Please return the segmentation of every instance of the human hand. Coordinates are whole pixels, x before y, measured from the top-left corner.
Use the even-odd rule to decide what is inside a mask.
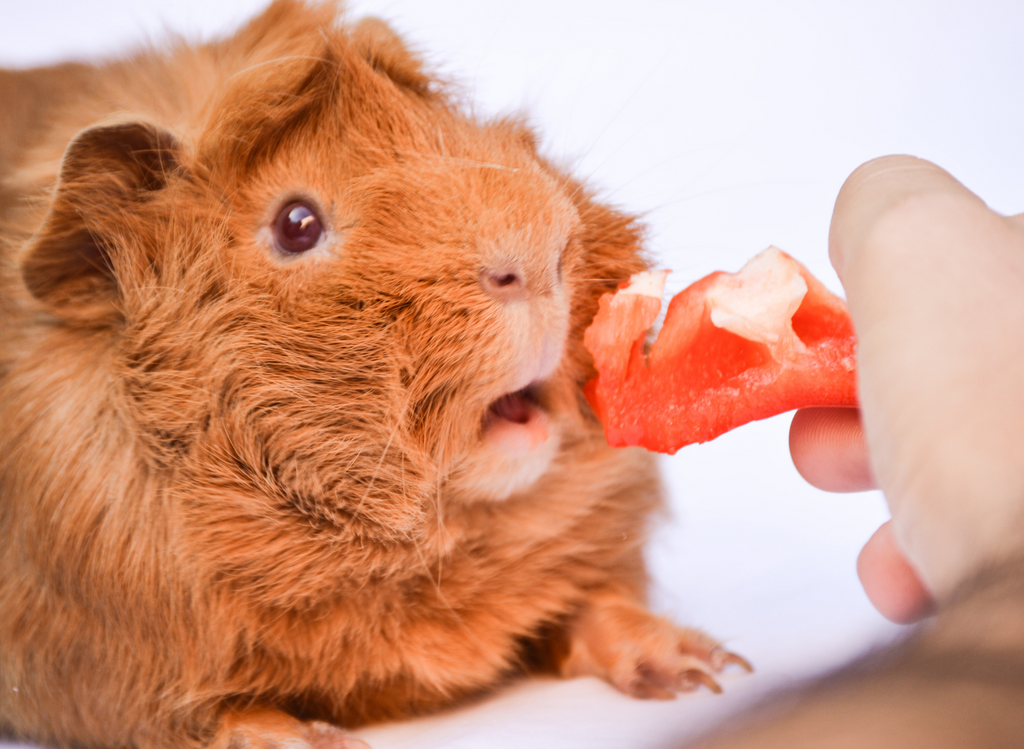
[[[883,614],[897,621],[912,621],[928,613],[933,596],[940,600],[977,569],[1024,550],[1024,222],[995,214],[947,173],[932,164],[909,157],[888,157],[867,163],[854,172],[839,193],[830,234],[830,256],[846,290],[859,341],[858,364],[861,412],[812,408],[795,415],[789,442],[795,465],[811,484],[833,491],[854,491],[881,486],[894,517],[868,542],[857,564],[867,594]]]

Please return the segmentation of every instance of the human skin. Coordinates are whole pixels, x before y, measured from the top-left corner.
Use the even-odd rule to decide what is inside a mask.
[[[872,474],[859,411],[852,408],[808,408],[797,411],[791,424],[790,447],[795,465],[805,480],[820,489],[833,492],[857,492],[879,488]],[[857,560],[857,571],[869,599],[880,613],[892,621],[905,624],[913,623],[934,611],[934,600],[916,572],[896,544],[891,521],[887,521],[876,531],[865,545]]]
[[[833,674],[783,692],[747,713],[733,717],[717,732],[687,749],[930,749],[1002,749],[1020,746],[1024,728],[1024,632],[1019,623],[1024,615],[1024,557],[988,568],[974,578],[967,579],[954,594],[940,602],[935,618],[896,645],[868,655]]]
[[[1024,292],[1024,221],[999,216],[937,166],[909,157],[889,157],[868,163],[851,175],[836,201],[829,252],[846,290],[859,341],[860,409],[808,409],[795,415],[789,441],[795,465],[808,482],[833,492],[882,488],[894,517],[864,547],[857,566],[867,594],[884,615],[907,623],[932,612],[934,619],[899,642],[820,679],[780,694],[689,749],[862,749],[941,749],[1018,746],[1024,731],[1024,628],[1024,460]]]
[[[809,409],[796,414],[789,439],[794,463],[808,482],[832,492],[882,488],[893,516],[864,547],[857,565],[866,593],[884,615],[908,623],[926,615],[966,578],[1024,549],[1024,348],[1024,216],[1000,217],[940,167],[913,157],[895,156],[870,161],[852,174],[838,195],[830,233],[829,255],[845,288],[859,341],[860,412],[838,409]]]

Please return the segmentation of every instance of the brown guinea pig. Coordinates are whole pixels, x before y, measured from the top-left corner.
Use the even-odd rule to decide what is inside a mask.
[[[580,339],[601,294],[644,265],[637,222],[593,200],[586,189],[538,155],[533,134],[514,119],[480,123],[461,110],[383,23],[371,20],[348,26],[333,6],[279,0],[234,37],[201,46],[181,44],[111,64],[0,72],[0,658],[0,729],[9,736],[64,746],[149,748],[351,744],[339,728],[436,709],[532,669],[602,677],[626,693],[645,698],[716,683],[711,675],[741,660],[698,631],[678,628],[644,609],[643,531],[661,496],[654,461],[641,450],[610,450],[580,391],[592,368]]]

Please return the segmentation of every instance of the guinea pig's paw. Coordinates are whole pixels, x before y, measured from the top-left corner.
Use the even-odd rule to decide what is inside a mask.
[[[591,675],[601,677],[624,693],[639,698],[672,699],[677,692],[693,691],[703,686],[716,693],[723,691],[714,677],[732,664],[749,672],[753,669],[744,658],[721,648],[717,642],[701,631],[679,627],[667,619],[656,616],[627,599],[611,597],[596,601],[581,612],[569,630],[569,653],[561,668],[562,674],[568,677]]]
[[[215,740],[208,749],[371,749],[366,743],[353,737],[342,729],[321,721],[303,722],[281,711],[266,709],[256,709],[228,713],[225,718]]]

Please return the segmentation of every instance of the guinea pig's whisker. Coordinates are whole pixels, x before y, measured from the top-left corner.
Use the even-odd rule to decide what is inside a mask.
[[[363,509],[389,450],[400,427],[408,409],[411,400],[411,396],[407,395],[397,417],[395,426],[392,430],[382,450],[379,458],[373,472],[368,481],[361,498],[354,511],[358,515]]]
[[[254,64],[239,71],[225,79],[229,81],[236,77],[261,67],[297,60],[305,60],[323,62],[330,62],[330,59],[322,56],[290,55],[264,61]]]
[[[642,90],[658,71],[662,70],[665,62],[669,58],[681,36],[677,35],[675,39],[668,47],[665,53],[656,65],[652,66],[645,77],[635,86],[630,94],[608,120],[605,126],[592,141],[590,146],[580,158],[581,160],[590,154],[613,125],[629,107]],[[626,144],[623,143],[610,154],[581,181],[581,185],[589,182],[611,157],[620,150]]]
[[[510,166],[443,154],[435,154],[418,151],[395,149],[386,149],[363,146],[358,150],[390,154],[397,153],[406,156],[413,156],[440,161],[450,164],[461,164],[467,166],[500,170],[514,173],[520,171],[518,167]]]

